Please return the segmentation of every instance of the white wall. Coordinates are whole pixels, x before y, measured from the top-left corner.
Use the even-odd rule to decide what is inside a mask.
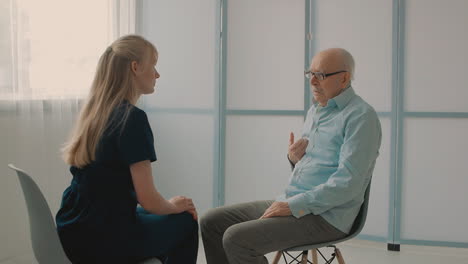
[[[219,11],[216,0],[176,1],[140,1],[141,6],[139,20],[139,32],[155,44],[159,52],[159,58],[157,68],[161,76],[158,80],[155,93],[145,97],[142,104],[148,115],[155,137],[155,144],[158,161],[152,164],[157,189],[167,198],[177,195],[185,195],[193,199],[200,215],[213,205],[213,190],[215,143],[217,68],[217,38],[216,30]]]
[[[260,0],[254,1],[246,0],[228,1],[227,26],[227,109],[258,110],[304,110],[304,59],[305,1]],[[290,175],[290,165],[286,158],[290,130],[300,137],[303,116],[276,116],[228,115],[226,122],[225,200],[226,204],[263,199],[273,199],[284,191]]]
[[[468,243],[468,230],[466,226],[468,219],[468,197],[465,193],[468,182],[466,167],[468,141],[466,137],[468,133],[468,118],[446,118],[428,117],[424,118],[410,117],[404,119],[403,148],[402,153],[404,160],[402,175],[401,238],[408,240],[434,240]],[[441,1],[431,0],[406,0],[404,46],[405,52],[404,77],[404,110],[410,112],[468,112],[468,92],[466,78],[468,55],[468,17],[465,13],[468,9],[468,1],[462,0]]]
[[[252,110],[263,109],[288,110],[302,110],[304,99],[303,83],[304,57],[304,30],[305,24],[304,1],[258,0],[254,1],[246,0],[228,1],[227,26],[227,108]]]

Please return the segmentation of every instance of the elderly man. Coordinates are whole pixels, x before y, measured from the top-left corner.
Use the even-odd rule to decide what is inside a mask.
[[[305,73],[310,82],[313,95],[313,104],[309,110],[303,127],[302,138],[294,142],[294,134],[290,133],[288,157],[293,169],[289,184],[282,195],[275,200],[258,201],[216,208],[209,211],[201,220],[201,232],[208,264],[225,264],[268,263],[264,255],[267,253],[299,245],[319,243],[342,238],[349,232],[364,199],[365,191],[370,181],[381,142],[381,129],[379,120],[374,109],[355,93],[351,85],[354,72],[354,60],[350,53],[343,49],[334,48],[322,51],[313,58],[310,69]]]

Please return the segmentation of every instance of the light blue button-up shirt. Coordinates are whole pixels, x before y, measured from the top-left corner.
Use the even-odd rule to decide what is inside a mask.
[[[293,215],[298,218],[310,214],[319,215],[335,227],[345,233],[349,232],[364,200],[365,191],[370,181],[381,143],[381,128],[379,119],[374,109],[355,93],[352,87],[349,87],[341,93],[328,101],[327,105],[323,107],[313,100],[313,106],[309,109],[302,133],[302,137],[307,138],[309,142],[304,156],[294,167],[289,184],[283,195],[279,196],[276,200],[288,203]]]

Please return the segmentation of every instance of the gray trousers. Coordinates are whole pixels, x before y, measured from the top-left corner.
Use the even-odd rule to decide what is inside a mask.
[[[268,253],[299,245],[319,243],[342,238],[346,236],[346,234],[335,228],[320,216],[310,214],[298,219],[293,216],[275,217],[263,219],[259,219],[265,211],[274,201],[271,200],[267,201],[258,201],[214,208],[207,212],[200,220],[200,224],[207,264],[264,264],[268,262],[264,255]]]

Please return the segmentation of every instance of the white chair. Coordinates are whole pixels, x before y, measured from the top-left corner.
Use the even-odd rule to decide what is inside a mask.
[[[66,256],[59,239],[56,229],[55,223],[48,205],[40,189],[34,181],[27,173],[11,164],[8,164],[9,168],[16,171],[25,199],[29,216],[30,230],[33,251],[37,261],[41,264],[69,264],[71,263]],[[144,261],[142,264],[162,264],[160,260],[156,258],[152,258]]]

